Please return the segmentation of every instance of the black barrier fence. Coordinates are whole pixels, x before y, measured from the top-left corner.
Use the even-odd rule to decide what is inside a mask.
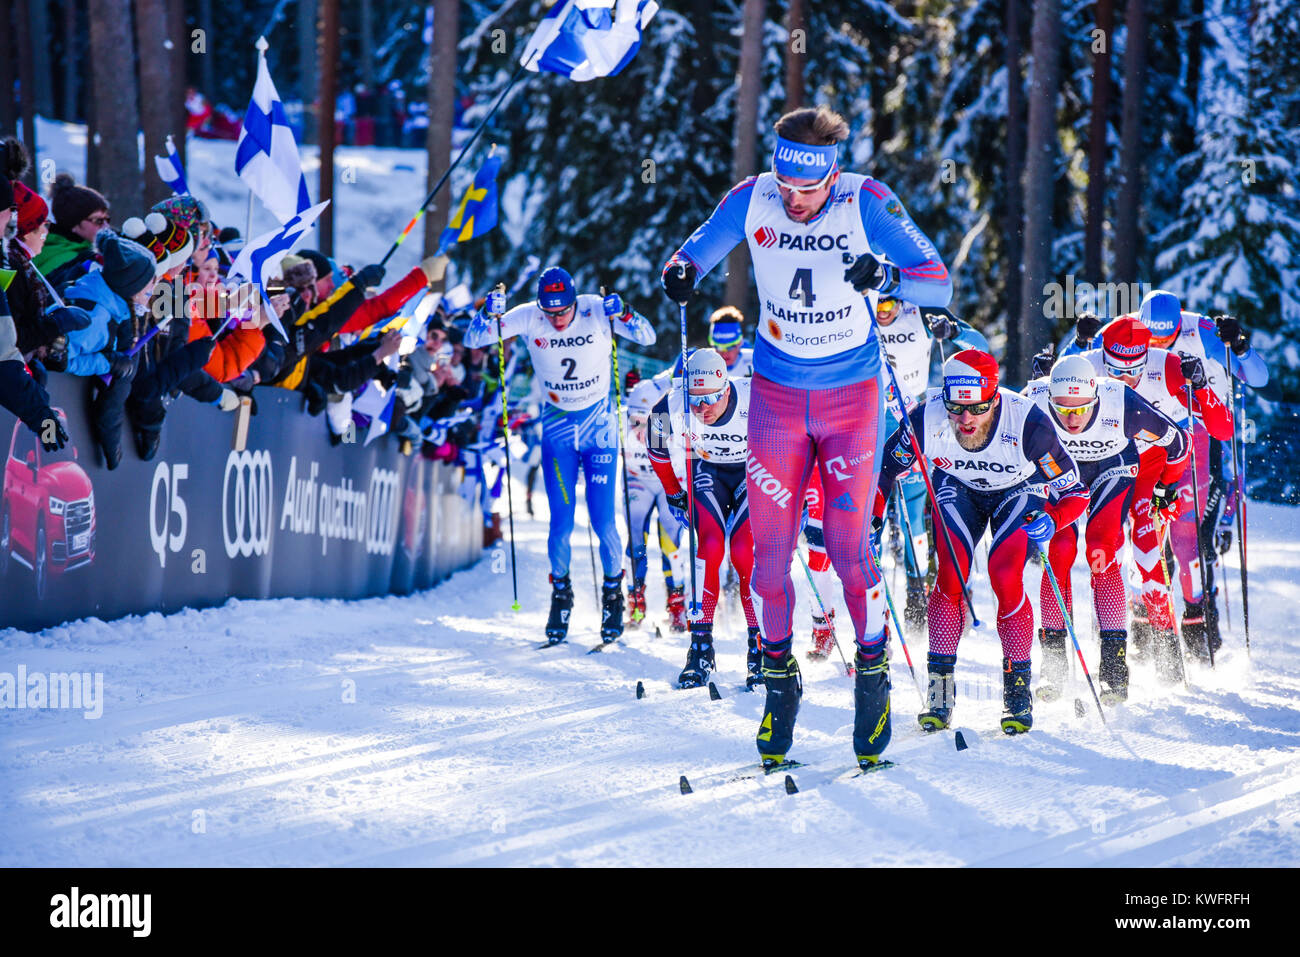
[[[322,419],[306,416],[300,395],[272,388],[260,389],[243,451],[232,451],[235,416],[182,397],[170,407],[157,456],[147,462],[137,459],[128,425],[121,466],[110,472],[104,466],[89,431],[89,392],[86,380],[55,375],[50,377],[51,404],[65,413],[71,441],[61,452],[46,453],[30,430],[0,409],[0,451],[4,456],[3,488],[0,492],[0,626],[33,630],[88,616],[109,619],[135,613],[217,605],[230,598],[321,597],[349,599],[424,589],[481,558],[483,533],[479,506],[458,494],[463,468],[400,454],[392,439],[365,445],[360,430],[356,442],[330,446]]]

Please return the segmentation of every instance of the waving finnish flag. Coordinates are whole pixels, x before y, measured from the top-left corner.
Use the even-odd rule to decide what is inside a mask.
[[[269,302],[265,287],[266,282],[275,275],[281,261],[307,233],[321,213],[330,203],[326,200],[294,216],[280,227],[260,235],[246,244],[230,267],[228,278],[243,277],[255,283],[261,293],[264,302]],[[272,323],[281,334],[288,338],[278,320],[268,306],[267,311]]]
[[[182,165],[174,144],[173,137],[169,134],[166,138],[167,157],[163,157],[155,155],[154,158],[157,171],[161,179],[178,195],[184,195],[189,193]]]
[[[561,74],[578,82],[618,74],[635,55],[640,45],[642,32],[658,10],[657,3],[651,0],[564,0],[555,5],[541,22],[525,49],[521,62],[533,71],[544,70]]]
[[[248,187],[276,217],[283,224],[306,210],[311,204],[296,142],[282,103],[272,81],[266,61],[265,52],[268,45],[263,37],[256,42],[259,53],[258,72],[252,97],[245,115],[237,146],[235,170]]]

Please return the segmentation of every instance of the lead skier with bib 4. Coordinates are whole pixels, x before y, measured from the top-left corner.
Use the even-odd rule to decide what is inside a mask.
[[[554,265],[539,275],[537,300],[506,311],[505,293],[493,291],[463,337],[468,348],[482,348],[501,338],[524,337],[542,392],[542,469],[550,511],[548,547],[553,595],[546,631],[548,644],[566,640],[574,592],[569,578],[570,538],[574,526],[577,475],[580,465],[585,477],[589,519],[599,538],[603,570],[601,638],[609,642],[621,636],[623,628],[622,545],[616,523],[615,496],[619,442],[618,427],[610,395],[613,334],[645,346],[654,343],[655,332],[647,319],[628,308],[619,296],[576,295],[570,273]]]
[[[782,764],[791,745],[802,689],[798,665],[791,651],[795,594],[790,565],[801,522],[804,491],[815,462],[820,474],[827,504],[824,522],[826,548],[840,580],[857,641],[853,745],[861,766],[875,767],[889,739],[889,682],[884,625],[884,598],[864,522],[875,494],[881,438],[880,353],[866,292],[895,295],[924,306],[945,307],[953,294],[949,275],[937,252],[888,187],[868,176],[838,170],[837,145],[849,136],[848,123],[829,108],[795,110],[778,120],[772,170],[739,183],[664,266],[663,282],[668,298],[685,306],[699,277],[714,269],[740,241],[749,243],[761,307],[754,356],[747,467],[751,524],[756,528],[754,586],[762,600],[763,673],[768,695],[756,743],[762,760],[768,768]]]

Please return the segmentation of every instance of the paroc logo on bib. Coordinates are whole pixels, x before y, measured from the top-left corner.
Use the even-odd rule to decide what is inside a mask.
[[[769,248],[776,243],[776,233],[771,227],[763,226],[754,233],[755,240],[762,248]]]

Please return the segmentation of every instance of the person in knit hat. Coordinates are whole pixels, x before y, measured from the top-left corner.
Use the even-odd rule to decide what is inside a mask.
[[[154,205],[150,211],[163,214],[169,222],[181,229],[188,231],[193,241],[193,256],[196,264],[202,260],[210,246],[213,228],[209,212],[205,204],[190,194],[172,196]]]
[[[54,218],[42,253],[33,259],[34,265],[56,289],[61,289],[83,276],[95,259],[94,239],[100,231],[109,224],[109,205],[106,199],[94,189],[77,185],[70,175],[59,172],[51,189],[50,207]]]
[[[102,269],[87,274],[65,291],[67,303],[83,307],[92,318],[89,327],[68,334],[68,372],[89,377],[98,389],[92,408],[92,429],[109,469],[115,468],[122,457],[120,438],[124,406],[135,372],[135,358],[130,352],[138,334],[136,316],[142,316],[156,281],[156,261],[149,249],[105,229],[95,240],[103,262]],[[100,388],[101,376],[110,376],[108,385]]]

